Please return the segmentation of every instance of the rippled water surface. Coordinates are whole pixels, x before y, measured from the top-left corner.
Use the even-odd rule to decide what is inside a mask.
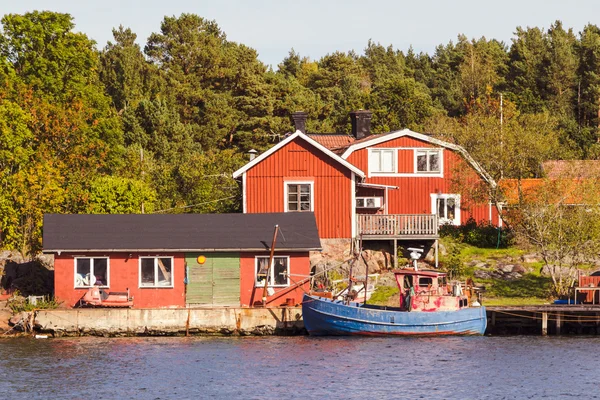
[[[0,393],[6,399],[191,399],[208,398],[231,399],[433,399],[600,398],[600,338],[512,337],[423,338],[374,338],[249,337],[245,338],[134,338],[112,339],[88,338],[35,340],[31,339],[0,339]]]

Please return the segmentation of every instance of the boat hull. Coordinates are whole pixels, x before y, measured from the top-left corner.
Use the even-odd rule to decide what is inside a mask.
[[[485,307],[477,307],[465,308],[454,311],[412,312],[393,310],[356,303],[345,304],[341,301],[322,298],[316,296],[304,295],[302,306],[304,325],[310,335],[320,336],[325,335],[354,335],[377,336],[432,336],[455,335],[484,335],[487,323]]]

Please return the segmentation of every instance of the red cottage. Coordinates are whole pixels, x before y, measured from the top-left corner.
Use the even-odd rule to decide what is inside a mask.
[[[455,191],[452,183],[459,170],[468,170],[475,179],[482,179],[493,185],[493,180],[460,146],[406,129],[379,135],[369,135],[371,114],[368,110],[352,113],[352,135],[328,134],[304,134],[306,113],[293,113],[297,131],[232,174],[242,180],[244,213],[267,212],[295,212],[314,211],[322,243],[326,249],[335,240],[345,240],[349,242],[353,239],[403,241],[405,245],[431,245],[437,243],[439,224],[461,225],[471,218],[479,222],[488,222],[495,225],[502,224],[492,203],[478,204],[468,203],[465,197]]]
[[[300,302],[304,290],[308,290],[308,277],[310,273],[309,251],[321,250],[314,213],[265,213],[257,214],[105,215],[44,215],[43,252],[54,254],[55,297],[67,307],[75,307],[90,288],[100,288],[107,292],[129,292],[134,308],[174,308],[204,306],[250,306],[261,303],[267,275],[267,307]],[[276,225],[278,230],[273,263],[269,265],[270,250]]]

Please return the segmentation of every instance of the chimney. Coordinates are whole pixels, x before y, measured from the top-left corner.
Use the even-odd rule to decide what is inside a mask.
[[[296,132],[298,130],[302,132],[302,133],[306,133],[306,129],[307,113],[302,111],[292,112],[292,118]]]
[[[370,131],[372,112],[368,110],[359,110],[350,113],[352,126],[352,135],[358,140],[370,135]]]
[[[249,154],[249,159],[250,161],[254,160],[257,154],[258,154],[257,150],[253,149],[252,149],[247,152],[248,156]]]

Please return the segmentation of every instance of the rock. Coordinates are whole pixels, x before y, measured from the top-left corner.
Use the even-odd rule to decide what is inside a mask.
[[[9,320],[9,325],[14,326],[21,325],[24,323],[28,322],[29,318],[29,313],[28,313],[24,311],[19,313],[12,316]]]
[[[519,279],[523,276],[522,275],[516,272],[512,272],[505,275],[504,274],[504,279],[510,280],[514,280]]]
[[[490,272],[489,272],[485,270],[475,270],[474,273],[474,277],[480,279],[490,279],[491,275]]]
[[[0,309],[0,332],[5,332],[11,329],[9,323],[9,321],[12,315],[11,311],[7,309]]]
[[[497,268],[498,270],[503,272],[504,273],[509,273],[513,271],[514,265],[510,264],[506,264],[508,265],[498,265]]]
[[[522,261],[526,263],[534,263],[541,262],[542,260],[540,256],[534,253],[530,254],[526,254],[522,256],[521,257]]]
[[[561,267],[556,265],[544,265],[541,271],[541,276],[550,276],[553,274],[556,276],[570,277],[574,279],[577,277],[577,270],[574,268],[565,267]]]
[[[518,273],[522,275],[528,272],[528,270],[524,267],[521,265],[515,265],[512,269],[511,273]]]
[[[487,263],[483,262],[478,262],[473,266],[476,268],[489,268],[489,265]]]

